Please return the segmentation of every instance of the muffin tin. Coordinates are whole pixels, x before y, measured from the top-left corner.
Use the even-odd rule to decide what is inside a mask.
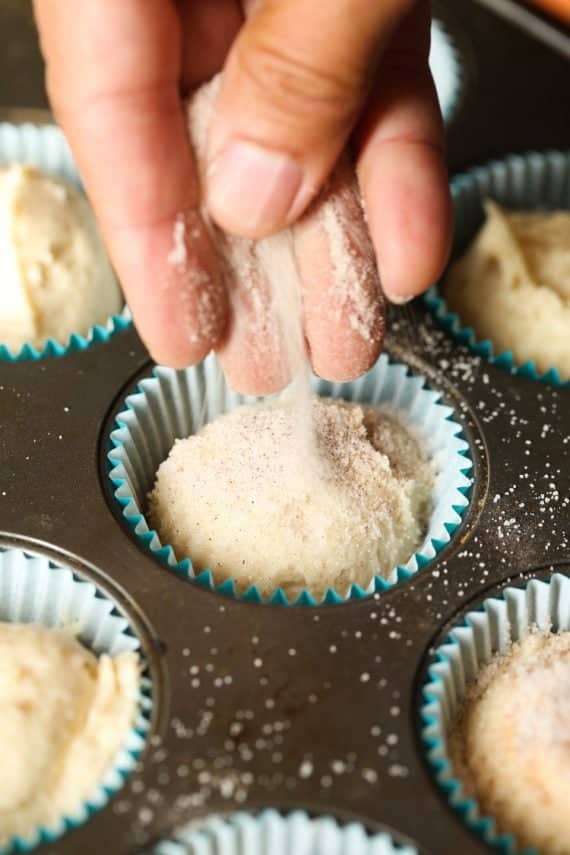
[[[477,680],[480,670],[498,656],[508,653],[510,643],[524,641],[531,632],[551,633],[550,640],[558,633],[570,633],[570,577],[564,569],[560,572],[552,572],[552,568],[545,569],[527,580],[517,579],[515,585],[499,588],[496,596],[488,596],[452,626],[446,643],[437,646],[423,693],[422,717],[425,723],[423,738],[433,772],[452,805],[474,831],[501,852],[513,855],[520,850],[520,836],[524,829],[507,825],[497,826],[497,817],[483,811],[477,798],[470,795],[461,777],[455,774],[449,751],[449,734],[468,688]],[[535,753],[543,747],[548,758],[548,737],[556,739],[548,714],[555,706],[555,701],[545,693],[541,696],[528,697],[529,709],[536,713],[536,701],[540,703],[542,716],[538,726],[545,741],[534,745]],[[565,821],[564,815],[560,818],[562,825],[555,829],[545,823],[541,811],[550,800],[538,798],[535,817],[542,835],[550,840],[550,852],[554,843],[567,843],[567,837],[558,837]],[[562,793],[561,781],[555,779],[550,782]],[[521,788],[520,795],[529,795],[526,781]],[[536,847],[524,848],[525,855],[536,853]],[[504,721],[509,722],[510,716],[506,713]],[[500,751],[496,759],[502,762]],[[515,781],[508,781],[510,788]],[[539,828],[533,831],[535,838]]]
[[[129,621],[147,662],[152,698],[150,727],[139,765],[110,803],[83,825],[38,850],[63,855],[135,854],[149,851],[190,821],[242,811],[253,814],[268,808],[334,817],[340,825],[360,821],[371,833],[387,831],[395,841],[429,855],[476,855],[490,849],[452,810],[434,779],[422,738],[422,693],[433,651],[465,614],[486,598],[534,577],[549,578],[553,571],[570,576],[570,533],[568,528],[570,391],[511,374],[455,342],[421,303],[390,312],[386,347],[391,357],[412,367],[453,408],[469,446],[474,469],[470,503],[458,529],[429,566],[387,591],[346,603],[314,607],[269,605],[237,600],[202,587],[165,568],[133,538],[115,501],[108,471],[109,436],[126,397],[153,368],[133,328],[117,331],[109,340],[58,358],[0,364],[0,545],[44,556],[97,585]],[[449,131],[453,166],[483,162],[489,155],[515,148],[516,103],[498,127],[494,152],[486,136],[463,137],[482,118],[474,93],[487,91],[498,57],[491,49],[508,30],[498,23],[485,58],[482,17],[458,4],[455,15],[469,24],[482,65],[471,78],[458,122]],[[516,148],[537,145],[536,117],[551,115],[552,122],[540,126],[544,144],[563,145],[569,141],[554,98],[549,108],[537,104],[528,137],[517,137]],[[560,70],[560,61],[519,34],[511,35],[513,56],[536,52],[538,78]],[[519,69],[502,83],[505,93],[528,93],[534,68]]]
[[[570,208],[570,151],[531,152],[509,156],[475,168],[451,179],[451,192],[455,214],[454,223],[454,246],[452,252],[456,257],[466,252],[473,238],[485,221],[482,200],[488,198],[508,209],[535,211],[566,209]],[[459,342],[468,346],[472,352],[512,373],[516,373],[557,386],[570,387],[570,379],[555,366],[544,366],[541,373],[533,360],[519,362],[513,353],[502,349],[491,338],[483,338],[477,330],[466,325],[461,313],[451,310],[445,298],[445,289],[438,284],[431,287],[424,297],[426,303],[441,325]],[[518,301],[524,299],[519,294]]]
[[[240,592],[234,578],[221,579],[209,569],[194,568],[191,556],[176,555],[173,547],[152,528],[147,509],[147,498],[155,483],[157,471],[178,438],[195,433],[206,423],[235,408],[259,400],[240,395],[228,387],[214,356],[210,355],[201,365],[182,371],[161,367],[156,368],[138,384],[136,394],[126,396],[110,435],[109,474],[117,507],[134,535],[166,566],[208,588],[252,601],[276,604],[314,605],[320,603],[337,603],[382,591],[391,585],[408,578],[431,561],[453,536],[469,503],[471,462],[468,444],[461,436],[461,426],[454,418],[453,409],[440,403],[438,394],[404,364],[393,361],[383,353],[374,367],[355,382],[333,383],[312,377],[313,394],[379,407],[387,406],[404,420],[418,436],[434,463],[435,472],[431,511],[426,530],[413,555],[406,555],[403,564],[365,581],[355,573],[355,581],[343,589],[329,588],[318,596],[313,589],[306,588],[289,597],[282,587],[263,592],[254,584]]]
[[[73,186],[80,187],[81,183],[70,149],[60,127],[48,121],[34,121],[33,117],[23,115],[20,120],[4,121],[0,118],[0,169],[15,163],[31,166],[65,181]],[[46,339],[41,346],[36,348],[31,342],[24,343],[18,351],[13,351],[5,344],[0,341],[0,361],[36,360],[61,356],[105,341],[117,331],[127,328],[131,322],[131,315],[128,306],[124,305],[118,314],[109,315],[104,322],[69,334],[66,340]]]
[[[20,550],[0,549],[0,620],[12,623],[25,623],[51,628],[70,627],[81,643],[96,655],[107,654],[113,656],[127,652],[139,652],[141,676],[134,720],[123,736],[117,755],[101,780],[97,781],[84,802],[77,805],[68,813],[43,826],[38,826],[25,836],[13,838],[15,851],[30,851],[43,842],[53,842],[68,831],[81,825],[100,808],[106,805],[110,797],[120,790],[125,779],[135,766],[137,759],[145,745],[152,705],[151,684],[146,671],[144,656],[140,656],[140,639],[132,622],[117,612],[113,600],[96,580],[76,578],[70,567],[63,567],[43,556],[29,555]]]

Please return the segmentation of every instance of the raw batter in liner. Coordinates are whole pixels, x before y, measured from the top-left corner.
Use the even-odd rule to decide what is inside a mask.
[[[0,777],[0,846],[14,835],[25,837],[40,827],[51,826],[65,816],[75,812],[91,797],[113,763],[134,721],[139,689],[139,659],[134,653],[123,653],[114,657],[103,655],[98,658],[80,644],[70,633],[33,624],[0,623],[0,755],[2,759],[2,773]]]
[[[563,379],[570,379],[570,212],[510,212],[487,200],[485,207],[487,220],[466,254],[452,265],[445,279],[443,289],[449,308],[458,314],[463,325],[473,327],[479,339],[490,339],[497,353],[511,351],[518,365],[532,359],[540,373],[556,367]]]
[[[465,782],[468,791],[479,801],[482,814],[494,817],[500,832],[515,834],[519,851],[532,847],[544,855],[570,855],[570,814],[568,810],[570,787],[570,633],[550,634],[534,631],[504,655],[497,656],[482,670],[468,695],[451,737],[451,750],[456,776]]]
[[[383,324],[383,308],[375,262],[356,179],[347,159],[343,159],[326,188],[300,222],[279,234],[257,241],[233,237],[211,226],[236,316],[248,318],[249,337],[239,342],[231,329],[225,348],[245,349],[250,363],[264,373],[268,364],[277,366],[276,386],[296,377],[293,391],[273,403],[243,408],[219,418],[195,435],[178,441],[160,468],[150,500],[150,519],[164,542],[173,546],[179,559],[190,555],[197,569],[211,568],[217,583],[232,577],[241,592],[254,584],[267,597],[279,586],[293,599],[304,588],[321,598],[329,587],[345,594],[353,581],[366,588],[376,574],[388,577],[398,563],[407,561],[423,540],[431,506],[434,470],[418,440],[393,416],[341,402],[310,399],[305,334],[308,325],[324,323],[341,354],[344,347],[362,355],[355,374],[367,367],[371,348],[379,347]],[[198,91],[189,104],[189,126],[204,189],[208,185],[204,169],[207,136],[219,83],[219,76]],[[185,259],[176,252],[174,262],[182,265]],[[317,258],[323,265],[312,269]]]
[[[405,563],[422,543],[428,525],[435,470],[419,440],[392,412],[314,397],[310,405],[313,448],[299,441],[298,410],[285,395],[272,402],[239,408],[206,425],[199,433],[176,442],[167,460],[161,464],[150,500],[150,519],[164,543],[173,545],[178,559],[190,556],[197,570],[210,568],[217,583],[233,577],[240,592],[255,584],[266,597],[280,587],[293,599],[304,588],[321,598],[329,587],[345,596],[352,582],[366,588],[376,574],[388,578],[398,563]]]
[[[27,166],[15,165],[0,171],[0,342],[16,354],[26,342],[40,349],[49,337],[65,345],[73,332],[85,335],[94,324],[104,325],[110,316],[121,311],[122,299],[119,287],[102,245],[89,204],[81,192],[67,183]]]

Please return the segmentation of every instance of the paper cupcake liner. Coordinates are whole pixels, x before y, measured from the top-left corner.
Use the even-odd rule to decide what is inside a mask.
[[[362,824],[354,822],[341,827],[333,817],[310,818],[305,812],[296,811],[285,816],[270,808],[257,815],[241,812],[227,818],[212,818],[201,823],[193,823],[176,834],[176,838],[159,844],[146,855],[247,855],[313,855],[418,855],[417,849],[411,845],[399,846],[387,832],[368,835]]]
[[[451,32],[442,20],[434,18],[431,25],[431,40],[429,58],[429,64],[437,94],[444,123],[448,126],[455,117],[464,89],[464,68],[460,52]]]
[[[570,152],[550,151],[542,153],[533,152],[522,155],[511,155],[500,161],[495,161],[454,177],[450,183],[454,210],[454,240],[452,256],[457,257],[465,250],[484,221],[482,200],[488,197],[508,207],[524,209],[570,209]],[[511,352],[497,352],[490,339],[479,339],[475,330],[470,327],[464,327],[458,314],[450,310],[437,284],[426,293],[424,300],[438,321],[455,339],[486,360],[511,373],[560,387],[570,387],[570,381],[563,381],[555,367],[542,374],[538,372],[533,361],[517,364]]]
[[[510,643],[524,639],[531,629],[556,632],[570,630],[570,577],[554,573],[548,582],[532,580],[522,588],[511,587],[504,590],[501,596],[485,599],[480,608],[467,613],[462,623],[451,631],[448,642],[436,648],[423,691],[422,718],[424,725],[422,735],[429,763],[436,779],[451,804],[473,831],[487,843],[504,853],[515,855],[518,851],[514,834],[499,834],[493,817],[482,815],[476,800],[466,794],[462,783],[455,775],[448,749],[448,737],[468,687],[475,679],[480,669],[490,661],[495,653],[505,653]]]
[[[210,589],[255,602],[290,604],[286,594],[280,587],[268,598],[264,598],[255,585],[239,596],[232,579],[216,584],[210,569],[195,573],[190,559],[179,560],[171,546],[162,543],[157,532],[151,529],[145,515],[147,496],[153,486],[158,467],[168,455],[175,439],[197,432],[205,423],[241,404],[257,400],[239,395],[227,387],[215,358],[211,356],[198,366],[181,372],[158,366],[152,376],[140,382],[137,392],[126,399],[125,406],[115,419],[117,427],[111,434],[110,466],[109,475],[123,516],[138,539],[166,566]],[[461,438],[461,426],[453,420],[453,409],[438,402],[441,394],[426,387],[424,378],[411,374],[406,365],[394,363],[384,354],[373,369],[357,381],[350,383],[333,383],[313,378],[313,391],[319,395],[375,405],[389,405],[417,430],[435,460],[437,469],[432,515],[424,541],[419,549],[405,565],[395,568],[389,580],[376,576],[366,590],[355,584],[347,591],[328,590],[322,602],[336,603],[382,591],[396,582],[405,580],[433,559],[450,540],[467,506],[471,479],[468,474],[472,466],[467,442]],[[296,604],[315,605],[316,601],[306,589],[295,600]]]
[[[35,623],[50,627],[69,627],[85,646],[97,654],[107,653],[113,655],[129,651],[140,651],[140,642],[131,630],[128,620],[118,613],[113,602],[92,583],[75,577],[70,569],[54,564],[44,557],[29,555],[17,549],[0,550],[0,620],[4,622]],[[126,777],[135,768],[138,757],[144,747],[149,726],[152,705],[150,679],[142,674],[137,716],[114,763],[87,801],[74,812],[60,818],[55,825],[38,828],[27,838],[16,836],[5,846],[0,848],[0,855],[7,855],[12,852],[29,852],[41,843],[52,842],[68,831],[81,825],[92,815],[106,805],[110,798],[121,788]]]
[[[0,121],[0,167],[13,163],[21,163],[34,166],[48,173],[65,179],[76,186],[81,187],[81,182],[68,145],[62,132],[57,126],[52,124],[38,125],[29,123],[15,124]],[[12,362],[26,360],[37,360],[52,357],[60,357],[73,352],[82,351],[95,344],[107,341],[112,335],[130,326],[131,320],[129,309],[125,306],[122,313],[110,316],[104,325],[94,325],[84,334],[72,333],[67,342],[59,342],[52,338],[48,339],[40,350],[29,343],[24,344],[18,353],[13,352],[4,344],[0,343],[0,362]]]

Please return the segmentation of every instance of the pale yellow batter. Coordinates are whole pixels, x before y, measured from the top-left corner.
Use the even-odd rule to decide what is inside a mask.
[[[254,584],[267,596],[280,586],[293,598],[305,587],[320,598],[329,586],[344,595],[352,582],[366,588],[376,574],[388,579],[397,564],[407,562],[424,538],[431,508],[435,469],[420,441],[395,415],[375,409],[315,397],[309,403],[313,432],[303,429],[302,412],[283,397],[275,402],[240,408],[209,423],[198,434],[176,442],[167,460],[160,466],[150,501],[150,517],[164,544],[172,544],[179,559],[189,556],[197,569],[211,568],[217,583],[233,577],[240,592]]]
[[[69,633],[32,624],[27,625],[0,623],[0,846],[14,835],[26,836],[39,827],[50,826],[64,816],[74,812],[92,795],[113,763],[134,721],[139,689],[139,657],[131,653],[96,658]]]
[[[0,341],[16,354],[27,341],[39,349],[49,337],[65,345],[72,333],[86,334],[92,325],[104,325],[111,315],[121,310],[122,300],[119,287],[98,235],[93,215],[85,197],[72,186],[29,167],[15,165],[0,171]]]
[[[480,803],[482,814],[495,817],[500,831],[514,833],[518,843],[517,851],[535,846],[542,855],[570,855],[570,632],[551,634],[533,632],[522,643],[514,645],[507,655],[497,657],[484,669],[470,692],[451,739],[451,749],[455,770]]]
[[[443,290],[449,308],[458,313],[463,326],[473,327],[479,339],[490,339],[497,353],[511,350],[518,365],[532,359],[540,373],[556,367],[564,379],[570,379],[570,212],[562,211],[548,213],[507,211],[489,200],[485,205],[487,220],[466,254],[452,265],[444,281]]]

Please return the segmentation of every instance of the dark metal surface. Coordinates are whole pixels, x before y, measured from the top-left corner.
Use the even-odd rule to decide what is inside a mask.
[[[41,851],[64,855],[130,855],[184,821],[213,812],[270,805],[295,806],[363,820],[370,829],[386,827],[432,855],[474,855],[488,851],[449,809],[427,770],[418,734],[419,682],[431,642],[471,599],[504,579],[569,560],[567,509],[562,500],[570,494],[569,443],[570,393],[509,376],[457,348],[418,307],[394,313],[388,345],[393,354],[415,366],[455,406],[473,450],[476,480],[470,508],[459,532],[435,562],[409,582],[375,599],[314,609],[284,608],[240,603],[202,589],[164,569],[135,543],[112,507],[105,472],[108,428],[123,396],[149,368],[144,349],[133,331],[121,332],[108,343],[62,359],[0,366],[0,541],[45,551],[107,587],[140,633],[154,682],[155,709],[153,735],[139,770],[106,808],[81,828]],[[468,2],[454,4],[452,17],[469,60],[466,99],[449,134],[451,165],[455,169],[505,152],[570,144],[568,121],[568,65],[540,44]],[[32,98],[21,77],[0,84],[4,106],[42,106],[37,87],[38,69],[24,54],[34,86]],[[2,18],[0,40],[10,39]]]
[[[544,43],[547,47],[556,51],[566,58],[570,59],[570,31],[562,22],[519,0],[476,0],[482,5],[498,15],[502,16],[505,20]]]
[[[462,107],[448,133],[448,157],[451,171],[456,172],[475,164],[513,152],[550,148],[567,148],[570,141],[570,63],[531,35],[520,31],[501,18],[467,0],[461,2],[436,5],[459,34],[467,60],[467,91]]]
[[[43,65],[40,57],[37,34],[34,24],[31,0],[0,0],[0,107],[36,108],[48,108],[43,80]]]

